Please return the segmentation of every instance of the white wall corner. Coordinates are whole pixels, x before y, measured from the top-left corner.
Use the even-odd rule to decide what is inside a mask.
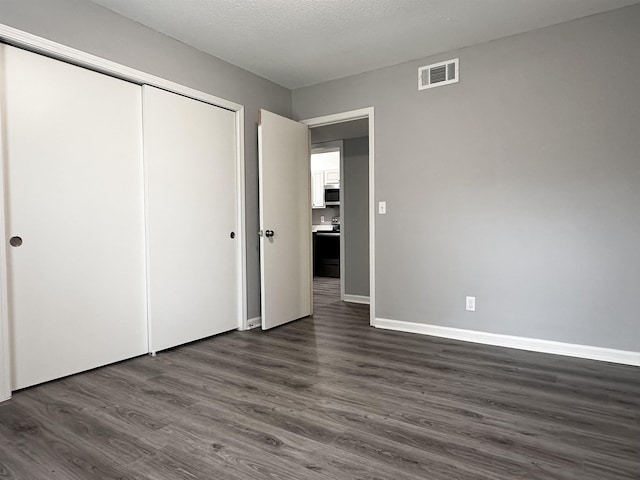
[[[574,357],[636,366],[640,366],[640,352],[627,351],[593,346],[573,344],[553,341],[491,333],[425,324],[380,318],[376,318],[374,324],[376,328],[427,335],[470,342],[516,349]]]

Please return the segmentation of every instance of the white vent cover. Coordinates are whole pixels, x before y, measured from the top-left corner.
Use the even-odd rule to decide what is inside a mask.
[[[459,81],[459,58],[454,59],[421,67],[418,70],[418,90],[422,90],[426,89],[455,83]]]

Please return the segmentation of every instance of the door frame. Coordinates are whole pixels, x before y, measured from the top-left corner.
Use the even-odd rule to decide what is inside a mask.
[[[342,112],[334,114],[302,120],[301,122],[311,128],[368,118],[369,157],[369,265],[370,325],[375,326],[375,211],[375,167],[374,106],[360,109]],[[341,261],[343,257],[343,253],[341,251]]]
[[[139,85],[150,85],[234,112],[236,131],[235,145],[236,169],[236,212],[238,248],[236,256],[238,304],[237,309],[238,330],[245,328],[247,317],[247,284],[245,214],[245,170],[244,147],[244,106],[204,92],[111,61],[43,38],[0,23],[0,44],[6,44],[102,73]],[[6,232],[6,151],[3,135],[5,118],[0,114],[0,235],[4,243],[0,250],[0,402],[11,397],[9,337],[8,275]],[[4,112],[2,104],[3,98],[0,94],[0,113]],[[148,308],[147,304],[147,323],[149,327]],[[0,62],[4,58],[0,54]]]

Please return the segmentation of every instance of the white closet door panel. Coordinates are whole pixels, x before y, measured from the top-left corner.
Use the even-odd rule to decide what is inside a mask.
[[[144,85],[144,139],[147,200],[147,214],[151,351],[157,351],[233,329],[238,328],[237,255],[238,241],[230,236],[236,229],[236,211],[235,115],[229,111],[198,101]]]
[[[8,237],[21,236],[23,245],[9,248],[9,264],[13,390],[142,354],[147,351],[144,245],[144,203],[142,150],[141,87],[126,82],[5,45],[5,96],[8,203]]]

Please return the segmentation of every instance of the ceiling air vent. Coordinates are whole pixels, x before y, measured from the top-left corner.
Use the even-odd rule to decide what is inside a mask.
[[[445,85],[458,82],[459,80],[459,70],[458,66],[459,62],[458,58],[446,61],[421,67],[418,70],[418,89],[421,90]]]

